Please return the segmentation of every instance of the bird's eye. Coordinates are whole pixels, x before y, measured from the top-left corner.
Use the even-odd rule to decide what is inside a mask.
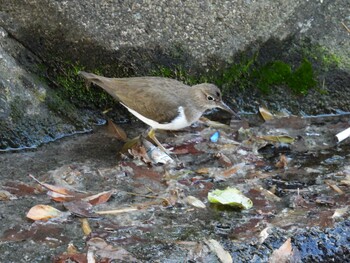
[[[220,93],[218,92],[216,92],[217,97],[220,97]]]
[[[210,101],[213,101],[215,99],[213,97],[209,95],[208,97],[207,95],[207,99]]]

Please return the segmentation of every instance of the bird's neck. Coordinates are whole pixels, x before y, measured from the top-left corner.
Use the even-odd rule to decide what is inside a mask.
[[[189,100],[188,105],[189,105],[185,110],[185,114],[187,119],[191,124],[197,121],[206,110],[207,108],[202,104],[204,103],[200,103],[203,98],[200,96],[203,96],[202,92],[199,90],[192,87],[190,89],[190,93],[188,97]]]

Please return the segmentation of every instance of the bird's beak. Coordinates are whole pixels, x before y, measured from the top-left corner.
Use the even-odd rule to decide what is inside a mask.
[[[241,117],[235,112],[226,104],[222,101],[221,101],[217,104],[217,108],[218,107],[230,113],[236,117],[236,118],[241,119]]]

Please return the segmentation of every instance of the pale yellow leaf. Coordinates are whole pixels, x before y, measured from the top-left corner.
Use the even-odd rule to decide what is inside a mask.
[[[266,121],[274,119],[274,117],[272,113],[267,109],[264,107],[259,107],[259,111],[263,119]]]
[[[211,239],[206,242],[209,247],[218,257],[222,263],[232,263],[233,261],[233,260],[229,252],[228,252],[223,248],[219,242],[213,239]]]
[[[51,206],[47,205],[36,205],[29,210],[26,216],[29,218],[33,220],[47,220],[51,218],[55,218],[60,216],[63,212],[62,212]]]

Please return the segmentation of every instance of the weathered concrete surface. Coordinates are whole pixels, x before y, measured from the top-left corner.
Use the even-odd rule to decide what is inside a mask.
[[[307,37],[345,58],[349,64],[350,51],[349,34],[340,22],[349,23],[349,2],[345,0],[305,1],[282,0],[268,1],[162,1],[83,1],[76,0],[68,1],[46,0],[27,1],[19,0],[2,0],[0,7],[0,24],[14,36],[36,53],[55,48],[70,55],[97,63],[100,55],[96,49],[87,59],[84,49],[88,50],[90,45],[98,46],[102,49],[115,53],[117,61],[128,62],[142,72],[147,65],[139,62],[156,62],[160,51],[165,57],[186,54],[194,60],[188,62],[195,65],[197,61],[205,66],[212,56],[230,62],[237,52],[245,49],[255,43],[262,43],[271,38],[283,39],[294,34]]]
[[[49,142],[67,135],[81,132],[85,132],[91,129],[96,123],[97,118],[92,118],[93,115],[77,109],[75,106],[68,101],[64,101],[59,98],[55,91],[49,88],[40,75],[40,70],[38,66],[40,62],[36,56],[12,38],[9,38],[6,32],[0,28],[0,125],[0,150],[20,149],[37,146],[43,143]]]

